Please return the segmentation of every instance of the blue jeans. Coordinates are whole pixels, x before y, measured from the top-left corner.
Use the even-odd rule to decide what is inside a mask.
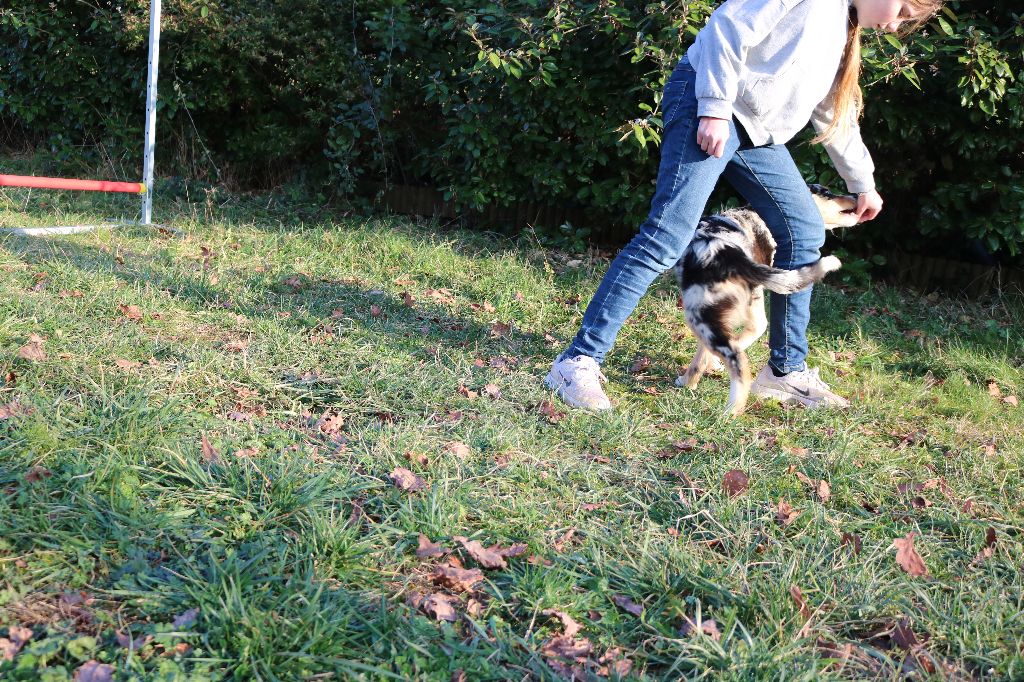
[[[826,229],[806,184],[784,144],[752,146],[734,121],[730,121],[730,135],[722,158],[711,157],[696,144],[698,122],[694,71],[685,58],[676,67],[664,91],[662,105],[665,124],[656,189],[649,214],[636,236],[618,253],[587,308],[578,334],[560,358],[588,355],[601,363],[612,347],[619,330],[656,277],[676,264],[692,237],[709,198],[720,176],[724,176],[761,216],[777,242],[774,266],[792,270],[818,261]],[[811,289],[788,295],[771,294],[769,338],[770,353],[769,364],[781,372],[802,370],[808,350],[806,332],[810,317]]]

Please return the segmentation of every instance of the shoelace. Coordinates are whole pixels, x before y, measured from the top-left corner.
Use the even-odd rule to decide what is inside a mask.
[[[581,376],[588,378],[591,370],[596,372],[599,382],[598,386],[602,380],[606,384],[608,380],[601,370],[599,364],[592,367],[578,363],[572,363],[576,365],[570,373],[570,381],[580,381]]]
[[[815,367],[815,368],[806,370],[805,373],[808,377],[811,383],[813,384],[818,388],[828,391],[830,391],[829,387],[820,377],[819,368]]]

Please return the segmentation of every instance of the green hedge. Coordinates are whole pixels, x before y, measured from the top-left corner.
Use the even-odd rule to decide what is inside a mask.
[[[433,186],[468,208],[527,201],[584,206],[607,224],[638,224],[647,210],[656,171],[663,81],[716,4],[707,0],[684,2],[546,1],[412,3],[398,0],[165,0],[161,63],[159,172],[253,185],[277,184],[297,177],[347,196],[367,180]],[[876,159],[878,184],[888,204],[881,218],[853,238],[870,247],[909,244],[939,252],[978,238],[991,250],[1016,256],[1024,243],[1024,93],[1018,75],[1024,65],[1024,23],[1008,1],[981,0],[969,3],[950,2],[946,11],[910,40],[873,36],[865,38],[867,112],[862,129]],[[53,3],[48,0],[20,0],[16,9],[0,9],[0,134],[6,129],[9,143],[48,144],[56,163],[116,158],[134,164],[140,156],[148,2],[137,0]],[[791,146],[806,177],[841,187],[821,149],[798,143]]]

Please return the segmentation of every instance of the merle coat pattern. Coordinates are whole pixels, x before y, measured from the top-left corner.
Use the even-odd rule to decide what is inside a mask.
[[[727,413],[736,416],[744,411],[749,394],[751,378],[746,349],[766,331],[768,324],[764,308],[764,288],[783,294],[796,292],[820,280],[829,272],[839,269],[841,262],[833,256],[827,256],[810,265],[791,271],[772,267],[776,245],[764,222],[752,208],[729,209],[701,220],[689,245],[675,267],[686,323],[698,341],[698,350],[685,374],[676,381],[693,389],[717,357],[723,361],[730,374],[731,382]],[[811,185],[811,190],[828,229],[856,224],[856,218],[851,212],[855,205],[854,197],[835,195],[819,185]]]

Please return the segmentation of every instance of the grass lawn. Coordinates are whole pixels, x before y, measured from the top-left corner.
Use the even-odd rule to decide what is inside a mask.
[[[615,411],[598,415],[567,411],[540,386],[551,360],[572,335],[608,261],[564,255],[495,235],[466,233],[402,219],[331,216],[295,199],[184,192],[160,197],[154,214],[176,233],[127,228],[48,238],[0,237],[0,679],[229,679],[505,680],[576,679],[1024,679],[1024,493],[1021,486],[1024,421],[1024,306],[1007,296],[974,302],[889,288],[822,285],[815,294],[810,362],[855,405],[846,412],[814,412],[757,401],[738,421],[722,418],[728,382],[708,377],[693,393],[672,383],[693,352],[668,276],[656,284],[624,329],[606,368]],[[0,225],[92,223],[135,204],[129,199],[7,189],[0,192]],[[768,356],[763,341],[751,350],[755,372]]]

